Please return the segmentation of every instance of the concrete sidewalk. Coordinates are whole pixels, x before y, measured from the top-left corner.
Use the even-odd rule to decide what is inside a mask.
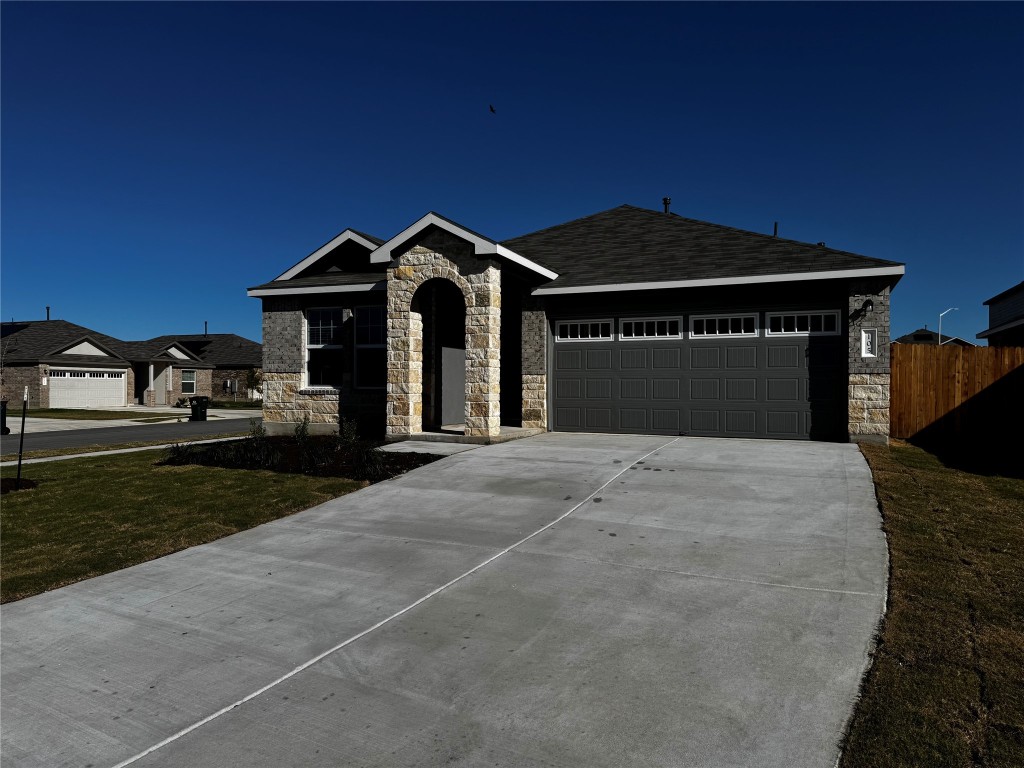
[[[173,423],[177,420],[187,421],[191,414],[190,409],[156,407],[151,408],[125,408],[125,417],[121,419],[75,419],[26,417],[25,424],[26,435],[39,433],[129,426],[138,426],[155,423]],[[262,418],[262,411],[251,409],[208,409],[208,419],[212,421],[231,419]],[[16,415],[8,411],[8,425],[12,435],[21,434],[21,417],[20,409]],[[144,420],[163,418],[165,422],[145,421]]]
[[[251,531],[3,607],[4,766],[336,766],[343,765],[784,766],[832,768],[885,598],[886,551],[868,468],[856,448],[848,445],[632,436],[552,434],[455,454],[408,474]]]

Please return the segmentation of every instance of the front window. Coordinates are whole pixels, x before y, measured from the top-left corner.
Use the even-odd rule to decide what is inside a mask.
[[[381,388],[385,387],[387,366],[386,355],[386,342],[387,336],[385,308],[381,306],[371,306],[369,307],[358,307],[355,311],[356,320],[355,327],[355,386],[359,388]]]
[[[329,309],[311,309],[307,311],[307,386],[318,387],[341,388],[343,371],[342,336],[344,317],[344,311],[338,307]]]
[[[194,395],[196,392],[196,370],[182,370],[182,379],[181,390],[183,395]]]

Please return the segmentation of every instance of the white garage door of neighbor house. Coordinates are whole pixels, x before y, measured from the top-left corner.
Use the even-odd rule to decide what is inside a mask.
[[[88,408],[121,407],[126,406],[126,386],[125,373],[120,371],[50,370],[50,408]]]

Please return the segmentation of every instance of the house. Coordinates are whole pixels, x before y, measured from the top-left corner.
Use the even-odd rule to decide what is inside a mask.
[[[939,334],[926,328],[922,328],[895,339],[892,343],[916,344],[939,345]],[[952,344],[958,346],[977,346],[972,343],[958,337],[943,334],[941,344],[946,345]]]
[[[116,408],[130,404],[173,405],[183,398],[195,395],[211,396],[211,382],[217,364],[205,360],[176,337],[161,337],[145,341],[123,341],[64,320],[3,322],[0,343],[0,387],[3,399],[19,401],[28,386],[30,407],[55,408]],[[252,358],[251,350],[245,350],[246,359]],[[226,352],[220,359],[230,360]]]
[[[162,335],[149,341],[159,343],[176,343],[204,362],[213,365],[211,387],[213,396],[217,398],[235,397],[239,399],[257,399],[261,397],[260,390],[250,387],[254,382],[254,376],[262,369],[262,345],[235,334]]]
[[[835,440],[886,439],[889,430],[889,294],[904,272],[903,264],[626,205],[500,242],[432,212],[386,240],[348,228],[271,281],[247,291],[262,301],[264,337],[264,423],[269,433],[286,433],[308,416],[315,432],[336,430],[339,417],[352,418],[396,441],[437,429],[461,433],[465,440],[486,442],[500,437],[503,426],[542,430]]]
[[[989,308],[989,328],[977,334],[978,339],[987,339],[989,346],[1024,346],[1024,281],[1023,281],[984,302]]]

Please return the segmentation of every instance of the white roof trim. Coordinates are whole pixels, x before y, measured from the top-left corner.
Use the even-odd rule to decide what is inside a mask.
[[[246,296],[253,297],[278,296],[331,293],[362,292],[386,289],[386,281],[383,280],[375,283],[343,285],[311,286],[293,287],[284,285],[280,288],[249,289]]]
[[[282,281],[290,279],[313,264],[326,254],[347,241],[354,241],[372,251],[376,248],[376,244],[356,233],[350,229],[346,229],[341,233],[276,278],[275,281]]]
[[[993,334],[1001,332],[1024,324],[1024,318],[1018,318],[1002,325],[992,328],[987,329],[984,331],[976,334],[976,338],[986,338]]]
[[[558,277],[558,273],[548,269],[514,252],[502,245],[497,244],[497,255],[501,256],[507,259],[549,279],[553,280]]]
[[[449,221],[432,212],[427,214],[379,247],[374,250],[370,258],[371,263],[386,263],[391,261],[395,249],[430,226],[436,226],[470,243],[474,248],[474,254],[480,256],[499,256],[552,280],[557,278],[558,274],[530,260],[499,244]]]
[[[532,291],[533,295],[571,294],[700,287],[752,284],[861,277],[892,275],[902,275],[906,272],[904,266],[899,266],[799,273],[772,274],[766,275],[634,283],[623,283],[561,288],[557,287],[540,287]]]

